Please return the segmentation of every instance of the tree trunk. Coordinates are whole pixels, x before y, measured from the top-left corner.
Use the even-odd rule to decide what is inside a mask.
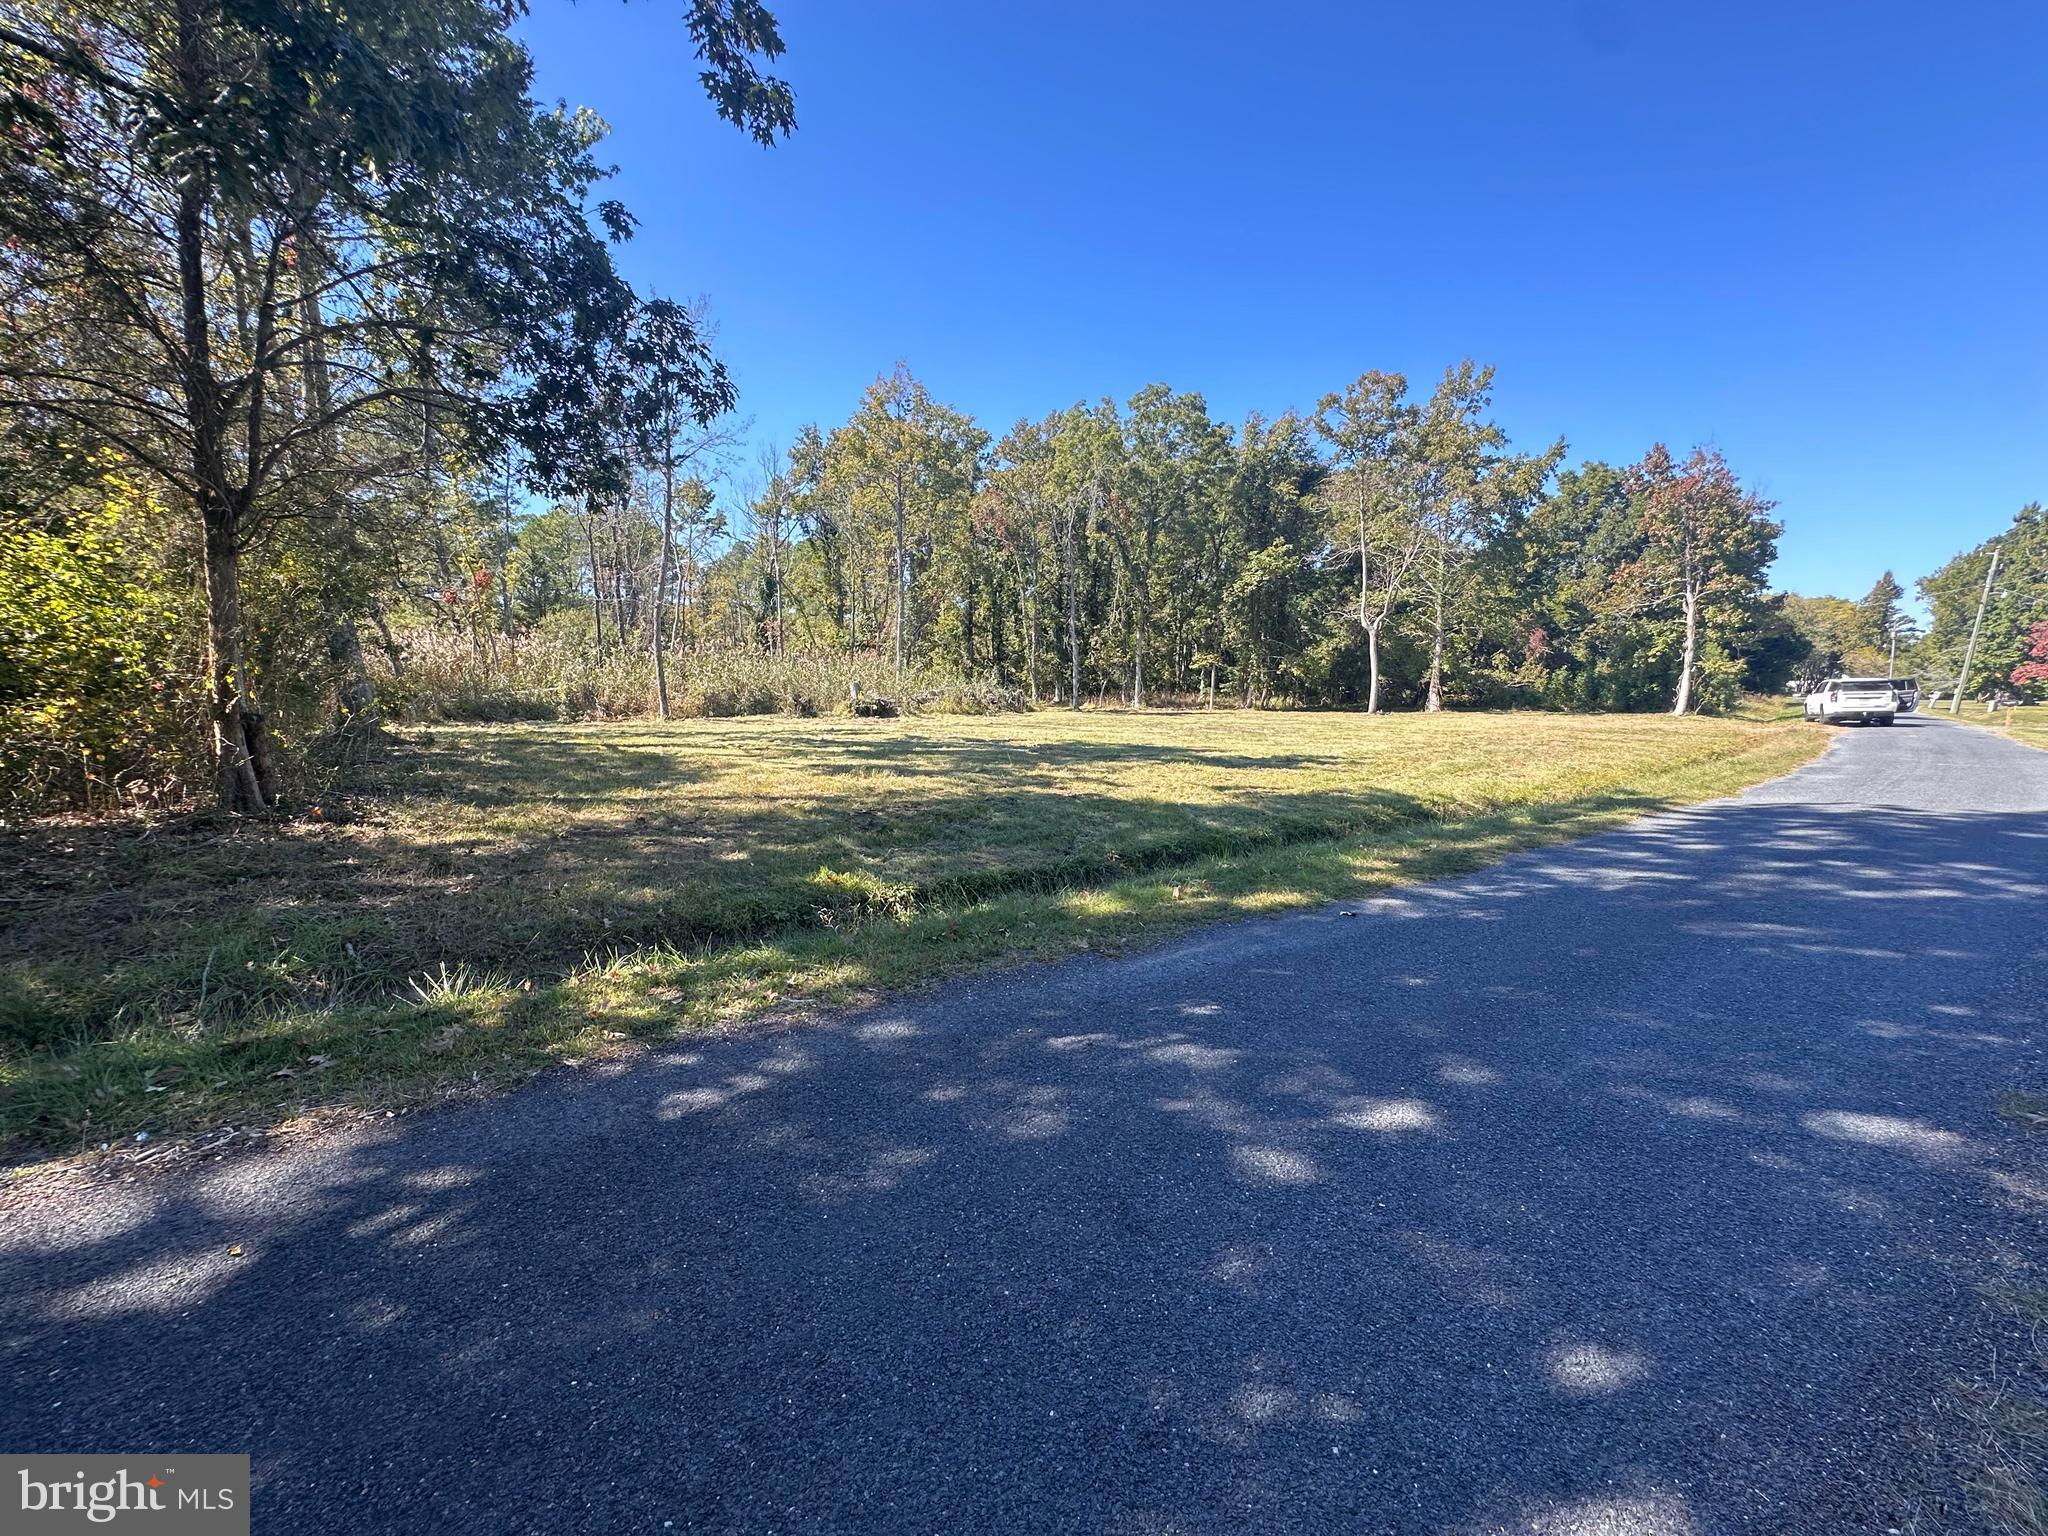
[[[1064,552],[1065,578],[1065,611],[1069,658],[1069,679],[1070,707],[1076,710],[1082,708],[1081,683],[1081,664],[1078,613],[1078,554],[1072,547],[1071,531]]]
[[[1132,663],[1132,708],[1144,708],[1144,657],[1147,639],[1148,596],[1143,589],[1134,584],[1134,594],[1136,611],[1134,621],[1134,647]]]
[[[630,552],[626,545],[623,521],[624,505],[622,501],[620,517],[615,519],[611,530],[612,560],[612,582],[614,594],[614,626],[619,646],[624,649],[629,631],[637,627],[638,612],[637,589],[634,584]]]
[[[1036,706],[1039,701],[1036,667],[1038,632],[1036,612],[1036,577],[1026,587],[1027,692],[1030,703]]]
[[[251,741],[262,742],[261,716],[246,717],[241,682],[243,668],[239,606],[239,554],[232,521],[225,509],[211,496],[202,498],[208,645],[209,709],[213,740],[216,795],[222,809],[238,814],[260,814],[269,808],[256,767],[257,753],[251,750]]]
[[[1443,710],[1442,676],[1442,659],[1445,635],[1445,613],[1443,593],[1440,586],[1434,600],[1431,655],[1424,709],[1429,713]]]
[[[586,542],[590,568],[595,647],[598,652],[602,652],[604,641],[602,622],[603,585],[596,535],[596,499],[589,496],[586,500]]]
[[[1672,712],[1676,716],[1684,716],[1691,708],[1693,680],[1697,654],[1699,617],[1699,598],[1697,593],[1689,590],[1684,597],[1684,635],[1681,673],[1677,686],[1675,703]]]
[[[212,732],[216,797],[222,809],[239,814],[259,814],[268,808],[250,751],[251,732],[244,719],[239,582],[238,515],[227,488],[220,397],[212,366],[204,255],[207,185],[198,166],[187,167],[181,182],[175,224],[184,351],[182,380],[191,427],[190,451],[202,530],[208,641],[208,716]],[[178,0],[175,15],[177,80],[184,99],[196,104],[209,93],[203,38],[205,20],[199,0]]]
[[[245,707],[241,714],[244,744],[258,790],[266,804],[275,806],[279,799],[279,784],[275,762],[262,713]]]
[[[899,695],[902,689],[905,660],[905,611],[907,596],[906,565],[906,510],[904,497],[900,488],[894,500],[894,571],[895,605],[893,642],[895,674]]]
[[[334,735],[343,742],[356,742],[365,738],[376,726],[375,691],[367,670],[360,638],[355,621],[330,600],[329,605],[327,647],[330,661],[341,670],[342,677],[337,696],[338,716]]]
[[[350,611],[342,579],[350,535],[340,509],[331,502],[320,511],[329,545],[320,594],[329,660],[340,672],[333,738],[346,749],[366,740],[376,727],[375,688],[368,673],[354,615]],[[333,409],[319,286],[325,267],[315,232],[302,228],[297,244],[300,324],[307,337],[305,350],[306,402],[308,414],[317,421],[325,419]],[[316,439],[322,452],[331,455],[336,451],[335,433],[323,430]]]
[[[977,588],[975,573],[970,565],[966,580],[962,584],[961,598],[962,628],[962,672],[967,678],[975,675],[977,658],[976,632],[977,610],[976,596]]]
[[[665,666],[663,620],[671,569],[673,546],[674,440],[672,425],[665,437],[663,471],[662,539],[658,577],[654,596],[652,634],[653,656],[656,680],[658,717],[665,721],[670,717],[670,706]]]
[[[708,620],[709,584],[706,578],[704,556],[700,551],[697,531],[694,524],[686,528],[683,544],[685,564],[678,583],[680,635],[689,653],[694,656],[702,653]]]
[[[780,529],[781,525],[779,510],[770,526],[770,585],[773,604],[773,641],[775,652],[779,657],[786,652],[786,638],[784,632],[784,602]]]
[[[1380,683],[1379,622],[1364,623],[1368,647],[1369,675],[1369,687],[1366,713],[1376,715],[1379,711]]]
[[[1379,623],[1369,619],[1369,578],[1367,558],[1368,529],[1362,497],[1359,512],[1360,565],[1359,584],[1359,622],[1367,637],[1369,668],[1369,687],[1366,713],[1378,713],[1379,685]]]
[[[407,670],[403,648],[398,644],[390,628],[387,616],[380,601],[372,597],[368,607],[368,616],[379,637],[379,643],[395,679],[404,679]]]

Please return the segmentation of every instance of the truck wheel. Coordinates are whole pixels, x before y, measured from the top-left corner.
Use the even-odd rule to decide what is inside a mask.
[[[1894,724],[1895,718],[1894,714],[1885,714],[1877,717],[1879,723],[1885,726],[1890,726]]]

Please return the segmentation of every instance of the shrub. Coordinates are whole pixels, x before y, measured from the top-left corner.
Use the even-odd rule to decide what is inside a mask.
[[[1023,689],[984,680],[971,680],[945,684],[935,689],[911,694],[906,702],[914,711],[933,714],[978,715],[1022,711],[1030,707]]]
[[[205,742],[197,727],[203,678],[196,634],[178,609],[181,584],[165,567],[135,552],[146,545],[123,535],[128,524],[161,519],[161,511],[117,475],[108,473],[82,505],[46,520],[0,511],[0,813],[158,805],[180,798],[190,781],[205,781]]]
[[[2048,620],[2032,624],[2027,635],[2028,659],[2017,665],[2010,676],[2014,685],[2034,693],[2048,691]]]

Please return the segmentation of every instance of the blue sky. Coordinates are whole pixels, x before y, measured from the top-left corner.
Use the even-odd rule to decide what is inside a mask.
[[[2048,7],[2029,0],[1943,6],[1772,0],[1484,0],[1458,5],[967,4],[770,0],[783,24],[801,126],[790,141],[764,151],[711,117],[674,5],[540,0],[525,26],[542,95],[596,108],[613,126],[614,187],[643,222],[621,261],[634,280],[676,297],[707,299],[757,437],[786,442],[800,422],[843,420],[862,386],[901,357],[940,395],[999,431],[1018,417],[1160,381],[1204,392],[1218,416],[1302,407],[1371,366],[1405,371],[1423,387],[1465,354],[1497,365],[1496,416],[1520,442],[1625,462],[1654,440],[1718,443],[1743,475],[1781,502],[1780,586],[1858,596],[1889,565],[1909,584],[2048,489]]]

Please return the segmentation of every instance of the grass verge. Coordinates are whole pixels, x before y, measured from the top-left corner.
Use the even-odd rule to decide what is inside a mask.
[[[1397,882],[1442,877],[1657,809],[1727,793],[1810,759],[1828,738],[1776,717],[1706,720],[1657,717],[1045,714],[900,722],[743,720],[628,725],[471,727],[418,733],[393,755],[376,795],[277,827],[49,825],[10,835],[0,865],[0,1146],[63,1152],[122,1137],[272,1121],[317,1106],[402,1107],[521,1080],[547,1066],[758,1015],[840,1006],[992,963],[1110,950],[1217,918],[1296,909]]]
[[[1980,705],[1966,702],[1961,712],[1952,718],[1996,732],[2035,747],[2048,750],[2048,704],[2026,705],[2015,709],[1986,714]],[[1931,711],[1947,715],[1944,706],[1931,706]]]

